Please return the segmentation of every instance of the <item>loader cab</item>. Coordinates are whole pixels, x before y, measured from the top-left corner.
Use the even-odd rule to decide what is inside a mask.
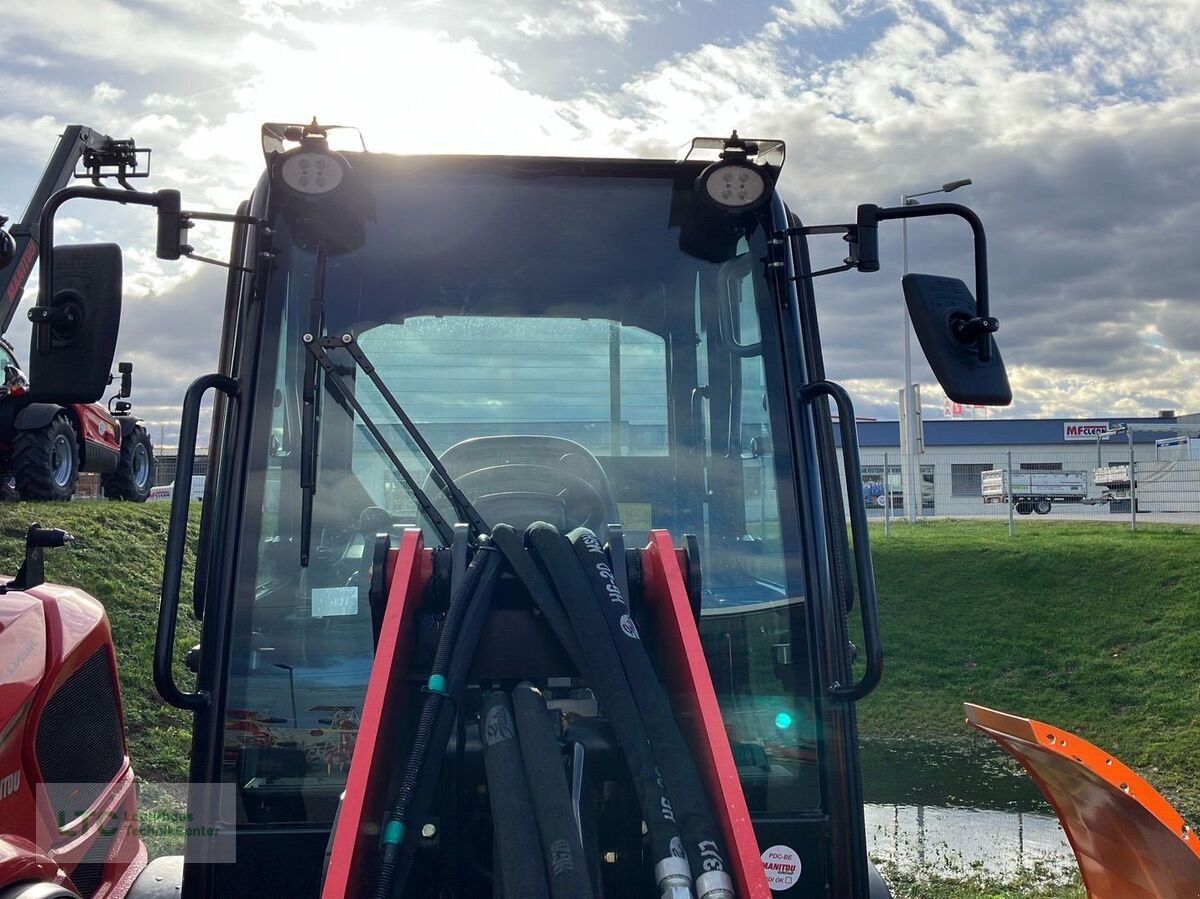
[[[237,400],[219,403],[203,528],[214,540],[202,561],[204,631],[200,678],[218,700],[198,717],[192,780],[233,783],[238,863],[204,870],[209,895],[236,895],[249,874],[296,885],[296,895],[315,895],[324,848],[357,739],[356,724],[372,662],[372,621],[367,594],[376,535],[420,526],[429,548],[440,541],[363,420],[312,365],[303,335],[350,333],[473,502],[496,520],[549,520],[564,527],[621,525],[632,549],[664,527],[682,548],[690,536],[700,636],[762,846],[791,845],[804,860],[798,895],[820,895],[828,879],[866,884],[866,863],[851,703],[831,701],[823,689],[833,664],[850,681],[849,635],[831,633],[834,604],[820,503],[820,448],[814,418],[828,413],[796,404],[790,387],[813,379],[814,365],[797,333],[799,296],[786,271],[804,262],[771,236],[788,225],[788,213],[777,197],[750,214],[722,215],[700,202],[694,184],[708,163],[397,157],[345,154],[365,203],[351,241],[324,239],[309,215],[264,178],[248,209],[272,222],[269,243],[248,228],[234,259],[270,258],[270,265],[230,279],[226,371],[245,385]],[[345,357],[335,363],[392,448],[415,471],[428,471],[370,381]],[[307,458],[314,459],[311,522],[304,524]],[[312,533],[307,565],[300,564],[302,530]]]
[[[195,692],[174,697],[196,710],[191,780],[224,788],[192,797],[197,818],[222,821],[236,863],[188,866],[184,895],[318,894],[324,855],[354,753],[379,624],[376,604],[385,549],[412,528],[422,530],[430,585],[447,576],[453,550],[397,467],[416,473],[448,520],[456,515],[378,384],[400,402],[438,458],[487,518],[521,527],[536,521],[622,534],[632,550],[664,528],[683,552],[701,644],[760,849],[795,861],[784,895],[875,897],[866,852],[853,704],[878,682],[880,661],[871,576],[857,479],[838,467],[828,399],[838,401],[847,464],[857,464],[849,399],[824,379],[804,228],[770,187],[779,170],[762,160],[763,196],[739,209],[712,204],[711,160],[672,161],[390,156],[360,152],[304,162],[294,153],[277,155],[240,215],[267,226],[236,228],[219,372],[194,387],[218,386],[194,598],[203,623]],[[499,629],[491,642],[524,667],[515,679],[562,677],[553,653],[528,631]],[[846,536],[844,502],[864,528],[852,547]],[[456,830],[465,857],[490,853]],[[863,632],[847,623],[850,609],[863,614]]]

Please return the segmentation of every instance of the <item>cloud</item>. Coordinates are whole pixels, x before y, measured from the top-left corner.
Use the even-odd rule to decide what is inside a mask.
[[[102,105],[109,104],[121,99],[126,93],[123,89],[115,87],[104,81],[98,83],[92,88],[91,99],[93,103]]]
[[[978,210],[988,227],[993,305],[1017,397],[1010,414],[1099,414],[1117,406],[1151,413],[1163,404],[1200,411],[1200,266],[1195,223],[1200,215],[1200,42],[1200,5],[1184,0],[990,3],[983,0],[763,0],[717,11],[764,23],[745,34],[724,31],[643,63],[650,37],[691,21],[701,6],[627,0],[487,4],[457,0],[409,2],[401,14],[354,2],[197,3],[180,6],[63,0],[52,18],[15,8],[0,39],[11,103],[0,123],[0,149],[12,163],[0,177],[0,201],[6,210],[21,202],[63,123],[90,119],[103,99],[103,129],[153,145],[154,187],[179,187],[190,207],[229,210],[251,189],[262,165],[257,129],[263,120],[333,120],[360,125],[372,150],[671,156],[694,135],[727,133],[786,138],[790,150],[780,190],[807,223],[850,221],[859,202],[895,203],[900,193],[928,189],[954,177],[973,177],[975,185],[954,195]],[[882,273],[825,277],[817,285],[829,373],[851,385],[863,414],[893,416],[901,373],[898,224],[881,232]],[[184,349],[205,324],[173,301],[200,291],[194,271],[154,260],[145,217],[120,226],[131,277],[128,306],[165,332],[188,325],[170,344],[156,337],[140,346],[139,382],[167,397],[198,372],[204,353]],[[969,242],[963,227],[924,220],[910,227],[910,266],[971,279]],[[228,230],[211,225],[196,232],[199,251],[218,257],[227,252]],[[86,8],[100,31],[63,41],[60,21],[80,21]],[[934,416],[941,402],[918,352],[915,368]],[[813,253],[837,259],[841,242],[818,237]],[[549,55],[571,60],[566,70],[546,66]]]

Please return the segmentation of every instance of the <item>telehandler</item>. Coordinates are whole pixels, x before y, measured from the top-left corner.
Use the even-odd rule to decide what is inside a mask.
[[[306,897],[886,897],[889,890],[868,862],[854,707],[880,683],[883,659],[852,403],[846,390],[825,377],[813,282],[836,271],[877,271],[879,224],[911,216],[958,216],[972,229],[976,283],[912,273],[902,283],[919,340],[945,392],[960,403],[1008,404],[1011,396],[989,306],[984,228],[974,212],[955,204],[858,209],[853,222],[807,227],[775,191],[785,150],[781,141],[699,137],[682,160],[390,155],[332,148],[333,126],[263,125],[264,175],[234,216],[184,211],[178,192],[70,187],[50,198],[40,224],[41,268],[31,352],[30,389],[50,398],[84,383],[98,396],[112,358],[119,317],[120,251],[115,245],[54,246],[54,212],[83,197],[155,208],[160,258],[194,255],[188,231],[200,219],[234,225],[218,370],[196,379],[184,397],[176,483],[190,482],[203,397],[216,393],[190,612],[202,622],[198,647],[175,646],[190,503],[182,490],[172,500],[153,673],[164,701],[194,713],[185,854],[146,861],[123,734],[112,642],[101,606],[75,589],[41,583],[41,555],[63,532],[32,528],[25,567],[0,598],[0,655],[9,671],[0,700],[0,898]],[[1199,861],[1192,839],[1123,767],[1123,790],[1104,784],[1105,764],[1046,726],[973,708],[972,719],[1022,756],[1060,810],[1093,896],[1191,896]],[[807,241],[824,234],[846,241],[843,264],[814,271]],[[66,298],[84,311],[85,327],[63,314]]]

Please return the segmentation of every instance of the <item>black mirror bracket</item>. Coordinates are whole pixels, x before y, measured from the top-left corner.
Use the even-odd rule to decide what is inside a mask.
[[[50,351],[53,314],[49,306],[54,297],[52,279],[54,248],[54,221],[57,210],[71,199],[90,199],[129,205],[151,206],[157,210],[159,217],[156,251],[158,258],[172,260],[185,256],[200,261],[238,269],[252,274],[251,270],[194,254],[191,246],[183,242],[182,237],[192,226],[194,219],[258,226],[266,225],[263,220],[250,216],[181,210],[180,194],[177,190],[165,189],[153,192],[97,187],[73,186],[58,190],[45,204],[39,222],[39,295],[37,305],[26,313],[37,335],[37,351],[44,355]]]
[[[858,207],[856,223],[794,227],[778,232],[776,237],[841,234],[850,247],[842,265],[820,270],[800,277],[812,278],[853,269],[862,272],[877,272],[880,268],[878,248],[878,223],[887,220],[953,215],[966,220],[973,232],[976,315],[959,319],[952,324],[955,336],[965,344],[977,343],[980,362],[990,362],[993,350],[991,335],[999,329],[998,319],[989,316],[989,301],[986,234],[982,222],[973,210],[960,204],[948,203],[931,203],[896,207],[880,207],[874,204],[863,204]]]

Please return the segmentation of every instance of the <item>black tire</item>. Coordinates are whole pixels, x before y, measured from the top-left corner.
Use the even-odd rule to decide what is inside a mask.
[[[1037,514],[1042,515],[1048,514],[1052,508],[1052,503],[1048,500],[1039,500],[1034,502],[1034,510]]]
[[[103,493],[107,499],[137,502],[146,502],[154,484],[155,462],[151,440],[145,428],[139,425],[132,428],[122,441],[120,457],[116,471],[102,476],[101,481]]]
[[[1016,514],[1025,515],[1030,515],[1033,511],[1033,503],[1028,501],[1018,501],[1015,507]]]
[[[15,477],[11,474],[0,475],[0,502],[12,502],[20,500],[20,495],[17,489]]]
[[[68,501],[74,494],[79,473],[79,443],[74,427],[64,415],[58,415],[43,428],[18,432],[13,442],[12,456],[13,474],[21,500],[41,500]]]

